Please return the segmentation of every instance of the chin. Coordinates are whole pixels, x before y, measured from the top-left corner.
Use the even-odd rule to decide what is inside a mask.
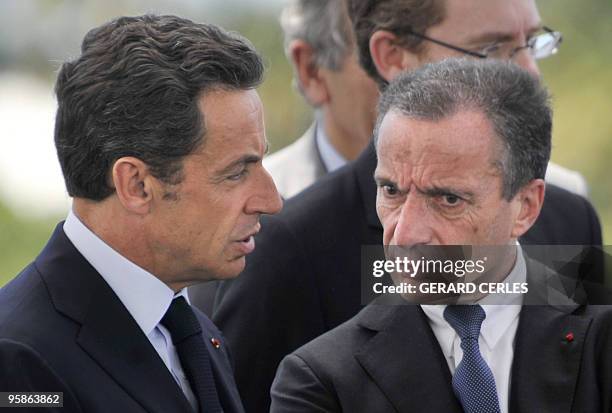
[[[231,279],[238,277],[245,267],[246,261],[244,256],[239,258],[238,258],[227,263],[214,274],[214,277],[219,280]]]
[[[225,261],[217,265],[211,266],[209,262],[206,266],[201,265],[184,274],[184,276],[181,281],[189,283],[191,285],[210,281],[231,279],[236,277],[245,269],[245,258],[241,257],[230,261]]]

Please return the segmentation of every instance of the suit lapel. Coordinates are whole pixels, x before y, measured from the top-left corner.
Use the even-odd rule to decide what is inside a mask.
[[[192,410],[181,390],[147,338],[109,287],[100,290],[92,303],[92,309],[89,313],[77,338],[79,345],[122,387],[149,412],[163,412],[180,410],[186,412]]]
[[[217,390],[221,403],[225,413],[239,413],[244,411],[234,378],[232,374],[232,368],[228,362],[229,358],[227,354],[227,343],[221,341],[221,337],[215,334],[208,326],[209,320],[204,320],[205,316],[196,311],[195,312],[203,328],[202,336],[211,357],[211,365],[214,373]],[[213,338],[219,342],[220,345],[217,349],[212,343]]]
[[[461,408],[456,399],[452,390],[451,377],[446,361],[420,307],[411,305],[403,305],[388,307],[374,304],[364,311],[364,319],[360,324],[366,328],[379,331],[355,353],[355,357],[367,373],[385,395],[398,412],[462,412]],[[381,312],[384,316],[380,317]]]
[[[100,365],[102,369],[148,412],[192,412],[191,407],[179,387],[147,338],[112,290],[102,278],[78,252],[66,237],[60,224],[46,247],[37,260],[38,269],[44,269],[42,275],[48,287],[51,298],[57,310],[81,324],[76,340],[83,350]]]
[[[578,314],[579,306],[567,299],[567,305],[524,305],[521,311],[515,342],[515,349],[512,368],[510,396],[510,412],[541,411],[570,412],[572,408],[584,343],[592,318]],[[543,302],[551,296],[551,291],[556,294],[558,290],[549,288],[545,273],[538,271],[535,263],[527,260],[530,291],[526,297],[526,302]]]

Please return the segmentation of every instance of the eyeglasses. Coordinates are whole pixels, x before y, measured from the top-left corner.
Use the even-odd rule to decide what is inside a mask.
[[[407,34],[471,56],[482,58],[511,59],[520,51],[524,49],[528,49],[533,58],[537,60],[546,58],[557,53],[559,45],[562,41],[562,34],[547,27],[541,27],[544,32],[530,38],[525,45],[517,47],[513,47],[507,42],[500,42],[489,45],[478,51],[469,50],[408,30]]]

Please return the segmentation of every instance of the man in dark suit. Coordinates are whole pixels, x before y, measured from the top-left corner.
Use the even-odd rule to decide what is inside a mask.
[[[534,78],[511,63],[450,59],[398,77],[382,95],[375,135],[378,160],[375,176],[378,188],[376,210],[384,229],[383,245],[425,250],[427,246],[456,245],[471,246],[473,252],[486,246],[503,246],[503,254],[489,255],[484,274],[456,275],[467,278],[463,285],[525,285],[528,290],[517,294],[495,294],[481,291],[459,295],[423,294],[436,280],[423,269],[413,277],[392,269],[395,285],[411,285],[421,293],[401,292],[401,296],[421,303],[435,299],[451,305],[412,305],[387,297],[387,305],[371,304],[349,321],[298,349],[282,361],[273,385],[271,412],[355,412],[378,411],[417,412],[498,412],[519,411],[596,412],[612,410],[612,356],[608,353],[612,342],[612,307],[576,303],[567,296],[558,298],[550,287],[557,277],[544,266],[525,256],[516,240],[531,227],[539,215],[545,196],[544,176],[551,149],[551,116],[547,93]]]
[[[451,374],[443,353],[428,323],[428,319],[420,307],[403,305],[389,306],[369,305],[351,320],[311,342],[286,358],[279,368],[272,395],[273,403],[272,412],[421,412],[462,413],[462,408],[453,391]],[[605,394],[612,386],[609,376],[612,365],[609,349],[612,344],[609,329],[612,318],[610,307],[602,306],[586,307],[575,305],[555,308],[526,306],[522,309],[514,347],[508,411],[525,412],[547,411],[554,412],[610,412],[610,393]],[[581,357],[589,362],[581,365]]]
[[[356,161],[337,171],[324,177],[309,189],[286,202],[280,215],[264,219],[262,232],[257,237],[258,249],[248,259],[243,276],[220,285],[212,320],[222,328],[231,346],[236,364],[236,380],[244,402],[249,410],[266,411],[270,402],[268,390],[280,360],[295,349],[352,317],[362,309],[362,303],[359,282],[361,249],[363,245],[382,245],[382,227],[375,210],[376,186],[372,177],[376,166],[376,154],[371,144]],[[594,209],[586,199],[552,185],[547,185],[547,197],[537,223],[519,239],[524,244],[602,245],[600,224]],[[395,52],[404,57],[386,73],[380,85],[407,69],[411,69],[428,60],[427,50],[435,50],[434,60],[454,51],[412,38],[407,45],[398,26]],[[489,8],[490,16],[503,31],[509,31],[512,47],[524,44],[529,32],[511,30],[517,23],[496,1],[494,7]],[[434,11],[415,7],[424,14],[397,14],[405,27],[419,23],[423,33],[439,19],[426,17]],[[444,25],[461,28],[457,32],[478,36],[484,28],[447,13],[443,19]],[[535,70],[534,58],[528,47],[519,52],[517,63]],[[357,40],[361,50],[373,33],[357,32]],[[372,12],[386,3],[372,0]],[[478,11],[475,4],[458,1],[453,4],[464,4]],[[376,34],[380,28],[376,25],[371,31]],[[512,13],[519,18],[526,13]],[[363,15],[363,21],[373,21]],[[532,11],[526,15],[532,19]]]
[[[282,204],[272,180],[261,163],[266,147],[262,106],[255,89],[264,75],[262,61],[248,41],[212,25],[199,24],[173,16],[148,16],[122,17],[89,31],[82,43],[81,56],[62,65],[56,84],[58,104],[55,134],[56,147],[69,195],[73,197],[72,209],[64,223],[59,224],[42,253],[0,292],[0,389],[4,392],[63,392],[63,408],[50,405],[49,410],[76,412],[243,412],[243,408],[234,382],[227,344],[211,320],[190,306],[185,287],[202,281],[235,277],[244,269],[246,255],[253,250],[260,214],[277,212]]]

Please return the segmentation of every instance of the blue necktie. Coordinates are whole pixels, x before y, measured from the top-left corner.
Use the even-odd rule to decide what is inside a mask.
[[[199,402],[200,412],[205,413],[215,413],[223,411],[221,407],[217,392],[208,350],[202,336],[202,329],[192,309],[183,297],[178,297],[172,301],[170,307],[162,319],[161,324],[165,326],[170,333],[184,371]]]
[[[444,312],[444,317],[458,334],[461,339],[461,347],[463,351],[463,357],[454,374],[452,380],[453,389],[462,406],[465,413],[499,413],[500,409],[494,377],[492,372],[480,353],[478,339],[482,323],[486,315],[481,305],[448,305]]]

